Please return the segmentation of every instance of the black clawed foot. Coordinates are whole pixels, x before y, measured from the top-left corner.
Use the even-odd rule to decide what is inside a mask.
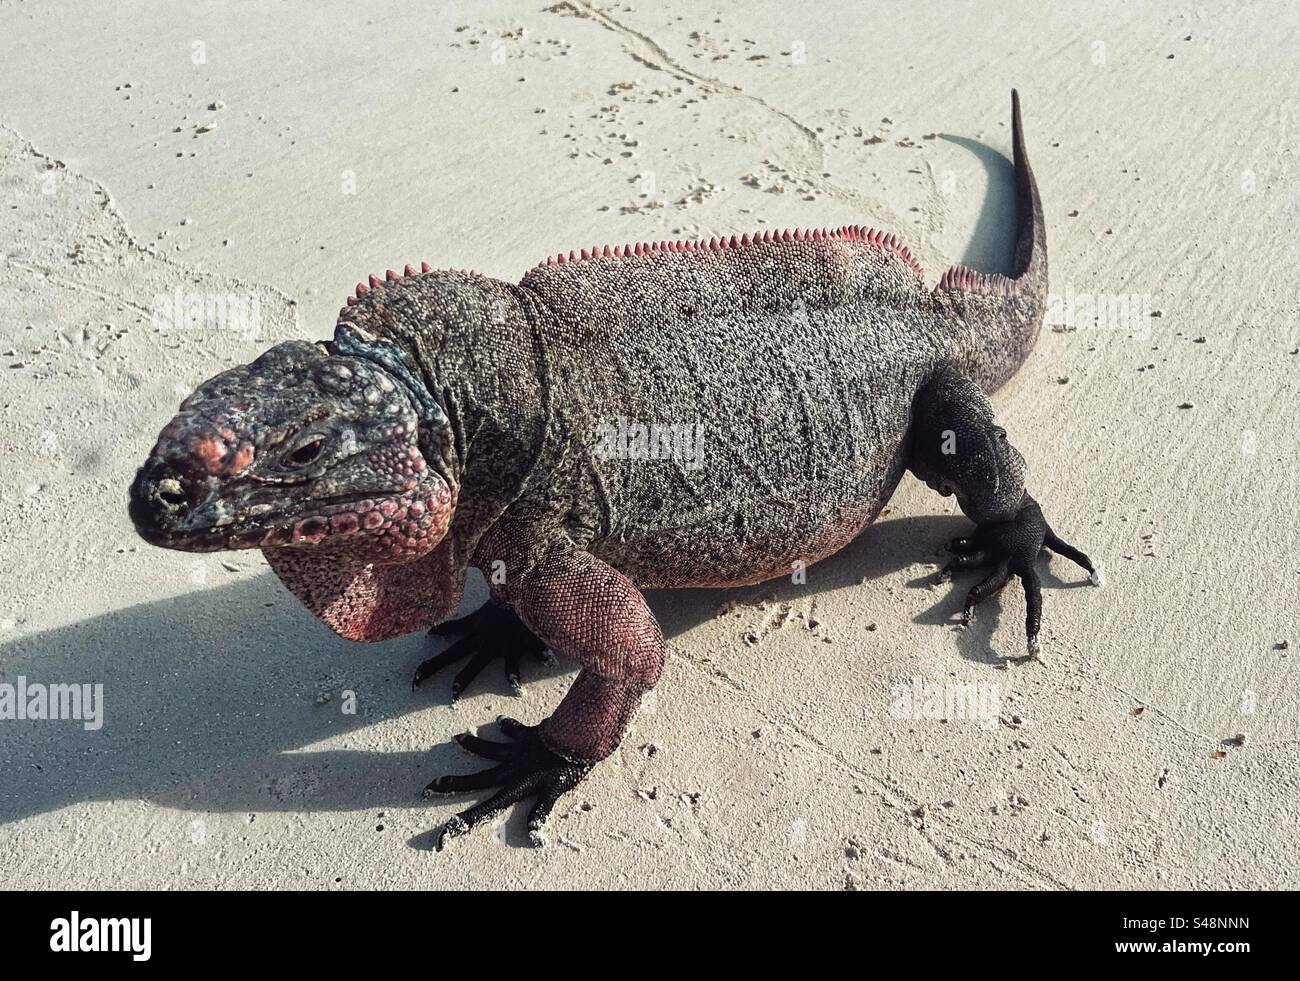
[[[529,654],[545,663],[546,649],[544,643],[534,635],[511,609],[495,602],[490,602],[471,614],[436,626],[429,631],[431,635],[466,634],[443,651],[420,664],[412,680],[412,690],[417,689],[422,682],[444,668],[462,660],[467,662],[454,678],[451,686],[453,703],[492,660],[503,659],[507,682],[516,694],[521,694],[520,664],[523,657]]]
[[[1008,521],[988,523],[980,526],[972,537],[955,540],[948,548],[956,553],[944,571],[995,565],[994,571],[970,590],[965,600],[961,621],[968,625],[973,621],[977,605],[997,594],[1015,576],[1020,579],[1026,598],[1026,634],[1028,656],[1037,658],[1041,653],[1040,634],[1042,614],[1041,581],[1033,565],[1040,552],[1046,547],[1072,560],[1089,572],[1093,582],[1099,582],[1100,576],[1086,555],[1061,540],[1049,528],[1036,501],[1026,495],[1025,502],[1018,513]]]
[[[582,780],[594,764],[572,762],[549,750],[542,741],[537,728],[503,717],[498,720],[500,730],[511,742],[487,740],[467,733],[456,737],[462,748],[499,764],[474,774],[445,776],[434,780],[425,789],[424,798],[496,787],[500,788],[492,797],[458,814],[443,825],[436,835],[435,848],[440,851],[448,840],[465,834],[520,800],[531,797],[537,798],[528,821],[529,843],[538,848],[544,844],[542,828],[559,798]]]

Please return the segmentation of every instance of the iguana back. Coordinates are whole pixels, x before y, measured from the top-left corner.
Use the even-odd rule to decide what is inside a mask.
[[[814,561],[845,543],[876,515],[903,472],[911,394],[952,346],[953,332],[940,318],[909,253],[883,234],[856,227],[611,249],[608,255],[563,257],[529,271],[520,285],[538,299],[538,328],[553,382],[565,393],[556,403],[557,438],[584,448],[577,498],[597,501],[588,548],[642,586],[723,585],[757,581],[788,572],[792,561]]]

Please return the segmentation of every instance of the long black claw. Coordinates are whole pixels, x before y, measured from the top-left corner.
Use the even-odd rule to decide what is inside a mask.
[[[453,794],[476,790],[480,790],[496,786],[514,772],[514,768],[506,763],[496,767],[470,774],[460,775],[447,775],[436,778],[425,787],[424,794],[426,799],[432,796]]]
[[[453,702],[457,700],[461,694],[497,655],[495,651],[476,650],[464,668],[453,679],[451,687],[451,696]]]
[[[520,678],[520,667],[521,655],[519,649],[515,648],[506,652],[504,656],[506,679],[514,694],[519,695],[524,692]]]
[[[545,746],[537,729],[504,717],[499,720],[500,729],[513,741],[500,744],[465,733],[455,738],[467,750],[500,761],[497,766],[474,774],[445,776],[432,781],[425,789],[425,797],[495,787],[501,788],[486,800],[463,811],[445,823],[435,837],[435,848],[440,851],[449,839],[463,835],[525,797],[538,797],[530,813],[528,827],[530,845],[539,846],[543,843],[542,828],[559,798],[583,779],[594,764],[574,762],[558,755]]]
[[[468,659],[451,684],[452,702],[456,701],[491,661],[499,657],[504,659],[506,679],[516,694],[522,693],[520,664],[525,651],[539,657],[545,652],[545,644],[534,635],[512,610],[495,602],[489,602],[475,612],[432,628],[430,634],[465,633],[445,650],[427,659],[418,666],[412,681],[413,690],[428,678],[455,663]]]
[[[460,816],[454,816],[445,823],[438,831],[435,838],[434,845],[436,851],[441,851],[448,840],[468,834],[470,827]]]
[[[466,637],[458,640],[443,651],[423,661],[417,668],[412,680],[412,690],[416,690],[423,681],[445,668],[468,656],[474,649],[474,638]]]
[[[963,608],[963,622],[967,625],[973,622],[975,607],[980,603],[998,593],[1009,581],[1011,574],[1007,563],[1003,562],[994,572],[971,589],[968,594]]]
[[[509,759],[513,751],[513,747],[508,743],[500,743],[484,739],[468,733],[463,733],[454,737],[461,747],[474,754],[484,758],[499,762]]]
[[[1041,645],[1039,641],[1039,634],[1041,626],[1042,604],[1040,580],[1036,571],[1028,566],[1018,571],[1026,596],[1026,630],[1028,656],[1035,658],[1041,655]]]
[[[1093,585],[1101,586],[1103,582],[1101,570],[1095,567],[1089,557],[1080,550],[1061,539],[1049,527],[1044,538],[1044,546],[1078,565],[1089,573],[1089,578]]]
[[[522,799],[535,793],[538,779],[534,774],[529,774],[509,780],[493,795],[486,800],[463,811],[458,815],[471,829],[490,820],[506,808]]]
[[[543,832],[544,827],[555,805],[564,791],[563,789],[546,786],[541,792],[536,803],[530,813],[528,821],[528,828],[529,842],[532,847],[543,847],[545,843]]]

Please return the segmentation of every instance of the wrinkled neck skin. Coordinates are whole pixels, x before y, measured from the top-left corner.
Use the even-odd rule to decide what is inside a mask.
[[[325,554],[314,548],[284,547],[263,550],[269,565],[290,591],[314,614],[338,635],[350,640],[373,642],[415,632],[448,618],[463,594],[467,564],[450,534],[428,554],[406,562],[368,563],[337,549]]]

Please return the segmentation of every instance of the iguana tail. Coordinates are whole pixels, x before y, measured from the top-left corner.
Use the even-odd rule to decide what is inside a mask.
[[[1018,92],[1012,91],[1013,162],[1016,193],[1016,237],[1011,276],[981,273],[959,264],[946,271],[934,291],[937,301],[951,303],[972,332],[969,371],[987,392],[1000,387],[1026,359],[1039,333],[1046,308],[1048,278],[1045,224],[1040,195],[1026,152]]]
[[[1016,185],[1017,229],[1016,251],[1013,266],[1013,280],[1021,291],[1030,291],[1045,302],[1047,287],[1047,261],[1045,223],[1039,191],[1026,153],[1018,92],[1012,89],[1013,161]]]

